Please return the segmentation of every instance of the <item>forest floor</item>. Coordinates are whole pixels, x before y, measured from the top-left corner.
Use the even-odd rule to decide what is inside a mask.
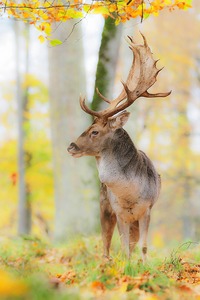
[[[112,261],[105,261],[102,257],[102,243],[100,235],[95,237],[84,237],[74,239],[64,245],[52,245],[35,238],[1,238],[0,243],[0,299],[41,300],[61,300],[65,299],[74,300],[84,299],[89,300],[119,300],[123,299],[132,300],[138,299],[153,300],[193,299],[200,300],[200,245],[188,242],[178,246],[173,250],[167,253],[166,249],[160,250],[150,250],[148,262],[145,266],[141,263],[139,251],[135,252],[130,262],[122,255],[119,244],[114,244],[112,253],[113,257]]]

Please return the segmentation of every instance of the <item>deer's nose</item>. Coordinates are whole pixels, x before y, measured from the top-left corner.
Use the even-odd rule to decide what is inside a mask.
[[[68,148],[67,147],[68,152],[73,151],[80,151],[80,149],[75,143],[71,143]]]

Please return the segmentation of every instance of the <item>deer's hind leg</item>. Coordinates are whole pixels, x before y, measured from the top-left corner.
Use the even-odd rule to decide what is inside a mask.
[[[109,253],[111,242],[111,241],[116,223],[116,216],[114,212],[111,207],[108,196],[107,188],[105,184],[102,183],[101,185],[100,194],[100,214],[102,233],[103,246],[104,256],[107,258],[109,258]]]
[[[139,221],[136,221],[130,224],[129,238],[129,242],[130,256],[131,254],[135,248],[135,247],[139,240]]]
[[[147,258],[147,239],[149,226],[150,220],[150,213],[151,209],[149,207],[142,217],[139,221],[139,227],[140,239],[142,254],[143,263],[145,263]]]

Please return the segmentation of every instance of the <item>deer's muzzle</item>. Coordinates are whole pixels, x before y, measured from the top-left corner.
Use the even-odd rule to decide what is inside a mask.
[[[67,149],[67,150],[72,156],[76,156],[80,154],[81,150],[75,143],[71,143]]]

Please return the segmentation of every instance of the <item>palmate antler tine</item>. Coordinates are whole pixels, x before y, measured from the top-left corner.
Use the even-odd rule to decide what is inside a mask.
[[[126,36],[128,37],[125,37],[126,42],[130,45],[129,47],[132,51],[132,47],[135,43],[136,44],[131,36]]]
[[[79,99],[80,105],[82,109],[83,110],[87,113],[93,116],[99,117],[101,116],[99,112],[94,111],[87,107],[87,105],[85,103],[85,99],[84,97],[83,99],[81,95]]]
[[[170,95],[172,91],[164,93],[158,93],[152,94],[147,91],[146,91],[141,95],[142,97],[151,98],[162,97],[166,97]]]
[[[135,43],[133,39],[133,37],[128,35],[127,38],[125,38],[128,43],[131,43],[129,42],[134,43]]]
[[[127,95],[127,100],[124,104],[123,109],[127,108],[129,106],[136,100],[140,97],[150,98],[165,97],[166,97],[170,95],[172,91],[167,92],[163,93],[150,93],[147,91],[144,92],[138,97],[135,96],[134,92],[130,91],[126,83],[122,82],[123,85]]]
[[[110,100],[101,94],[98,88],[96,88],[96,91],[98,95],[99,95],[101,99],[110,104],[112,102]]]
[[[112,100],[112,101],[107,98],[100,93],[98,89],[97,88],[97,92],[100,97],[105,101],[110,104],[109,108],[113,108],[112,109],[116,107],[117,107],[118,104],[125,99],[126,99],[127,95],[125,90],[122,90],[122,91],[118,97],[116,99]],[[101,113],[106,112],[107,114],[108,109],[105,109],[107,110],[101,112]]]
[[[107,118],[111,115],[112,115],[112,113],[110,109],[110,105],[107,109],[100,111],[98,111],[98,112],[91,109],[87,107],[87,105],[85,103],[85,98],[83,98],[80,96],[79,100],[81,108],[82,108],[82,110],[89,114],[93,116],[93,117],[104,118],[106,119]],[[111,103],[111,104],[116,111],[116,113],[120,111],[122,110],[120,109],[116,109],[114,105],[113,105],[115,103]]]
[[[147,47],[148,47],[147,41],[144,35],[140,32],[140,33],[142,37],[144,42],[144,46]]]
[[[121,111],[126,109],[128,107],[135,101],[140,97],[153,98],[160,97],[166,97],[170,95],[172,91],[164,93],[160,93],[152,94],[147,91],[146,91],[139,96],[139,97],[135,96],[135,94],[130,90],[129,89],[126,83],[122,82],[123,85],[127,95],[127,100],[123,103],[117,107],[115,109],[115,113],[117,113]],[[108,113],[108,117],[112,115],[113,114],[109,115]]]
[[[130,43],[131,47],[132,45],[136,44],[132,36],[127,35],[127,38],[125,38],[129,45]],[[148,44],[146,39],[144,35],[140,32],[140,33],[142,37],[144,42],[144,46],[147,47],[148,47]]]

